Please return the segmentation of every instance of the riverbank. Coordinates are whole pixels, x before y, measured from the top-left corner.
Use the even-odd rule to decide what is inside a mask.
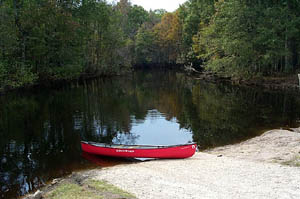
[[[289,91],[297,91],[300,89],[299,82],[297,74],[278,74],[273,76],[265,77],[264,76],[248,78],[233,78],[222,74],[205,71],[201,72],[197,72],[191,73],[187,73],[187,75],[191,75],[198,80],[217,83],[220,82],[229,82],[233,84],[233,85],[244,86],[253,88],[258,87],[270,91],[270,90]],[[104,78],[116,76],[130,75],[133,70],[128,70],[118,74],[90,74],[86,73],[82,74],[78,77],[69,79],[42,79],[37,82],[19,87],[14,87],[6,86],[6,88],[0,87],[0,96],[4,94],[12,91],[36,89],[37,88],[58,88],[64,85],[74,83],[79,84],[84,81],[97,78]],[[144,69],[136,68],[139,70],[146,70]],[[147,71],[152,69],[146,68]],[[178,68],[175,69],[178,70]]]
[[[210,154],[229,157],[231,158],[240,159],[251,161],[271,163],[277,163],[283,165],[296,166],[300,167],[300,128],[296,128],[288,130],[274,130],[268,131],[263,134],[259,136],[238,144],[219,147],[207,150],[205,152]]]
[[[85,174],[87,172],[83,172],[79,173],[75,173],[63,179],[57,179],[53,180],[51,184],[42,190],[44,191],[38,191],[34,194],[25,197],[25,199],[68,199],[77,198],[106,199],[133,199],[137,198],[134,195],[120,189],[110,184],[105,181],[100,181],[91,179],[92,176]]]
[[[82,74],[78,77],[67,79],[63,78],[59,79],[50,78],[46,79],[41,79],[35,82],[17,87],[8,86],[2,87],[0,87],[0,96],[15,91],[31,91],[33,90],[46,88],[49,89],[58,89],[65,85],[77,84],[81,84],[85,81],[86,81],[99,78],[108,78],[122,76],[127,74],[131,74],[127,70],[126,72],[118,74],[92,74],[86,73]]]
[[[140,162],[100,169],[95,169],[83,172],[75,173],[62,181],[73,179],[77,184],[79,189],[84,190],[88,187],[90,182],[103,182],[111,184],[131,193],[129,197],[144,199],[164,198],[181,199],[199,198],[199,196],[205,198],[300,198],[300,128],[288,130],[274,130],[266,132],[262,135],[239,144],[220,147],[196,153],[192,158],[180,160],[159,160]],[[53,184],[45,188],[45,198],[55,198],[50,196],[60,191],[65,185],[59,182],[53,190]],[[106,193],[105,199],[111,198],[111,194]],[[75,192],[74,187],[70,187],[68,191]]]
[[[244,86],[253,88],[255,87],[267,90],[292,91],[296,91],[300,89],[299,84],[298,75],[296,74],[278,74],[271,76],[260,76],[248,78],[234,77],[230,77],[222,74],[210,72],[204,71],[206,72],[194,73],[193,75],[196,79],[211,82],[229,82],[235,85]]]

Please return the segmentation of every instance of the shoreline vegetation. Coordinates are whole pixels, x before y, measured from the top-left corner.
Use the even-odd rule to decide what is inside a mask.
[[[32,194],[22,197],[25,199],[42,199],[40,198],[49,199],[63,199],[82,198],[105,199],[136,199],[136,197],[132,194],[122,190],[112,185],[105,181],[101,181],[92,179],[90,174],[89,176],[87,172],[78,172],[70,175],[66,177],[58,179],[54,179],[51,183],[42,189],[42,191],[39,190]]]
[[[278,129],[265,132],[261,135],[238,144],[229,145],[206,150],[202,152],[198,152],[191,158],[180,160],[157,160],[133,163],[105,168],[92,169],[85,171],[75,172],[67,177],[54,180],[39,191],[32,195],[25,196],[26,199],[51,198],[60,198],[64,195],[67,198],[75,198],[79,195],[84,198],[97,197],[105,199],[114,198],[141,198],[146,199],[162,197],[167,198],[191,198],[191,196],[196,196],[200,193],[190,190],[194,189],[191,183],[201,187],[206,186],[207,193],[202,193],[210,197],[221,191],[223,195],[232,198],[239,198],[242,194],[244,198],[251,198],[263,195],[276,197],[282,196],[283,193],[290,197],[295,197],[299,196],[299,191],[294,190],[300,181],[297,177],[300,171],[300,127],[295,129],[283,130]],[[273,190],[279,180],[281,183],[280,190],[271,193],[267,190]],[[263,185],[267,179],[269,188],[262,189],[252,185]],[[228,192],[222,180],[230,179]],[[222,183],[222,188],[210,187],[209,184]],[[196,172],[194,166],[190,173],[189,165],[200,167]],[[246,183],[246,185],[234,186],[230,183],[239,183]],[[175,175],[168,175],[175,170],[180,172]],[[177,191],[173,190],[173,186],[179,188]],[[143,182],[146,178],[148,186]],[[192,182],[188,178],[193,177]],[[183,183],[188,180],[190,183]],[[171,179],[167,176],[173,176]],[[226,168],[230,169],[225,172]],[[252,180],[251,176],[255,176]]]
[[[244,86],[248,87],[257,88],[261,88],[270,91],[276,91],[274,90],[283,91],[296,91],[300,90],[299,82],[297,74],[278,74],[271,76],[258,76],[249,78],[239,77],[231,77],[227,75],[210,72],[206,71],[207,72],[193,74],[193,75],[197,80],[201,80],[211,82],[228,82],[234,85]]]
[[[197,80],[210,82],[217,83],[227,82],[233,85],[255,88],[261,88],[267,91],[283,91],[294,92],[300,90],[299,80],[296,74],[280,74],[272,76],[265,77],[261,76],[249,78],[237,77],[232,77],[225,75],[221,73],[217,73],[206,71],[199,72],[195,73],[191,73],[183,70],[180,70],[187,75]],[[79,83],[88,80],[98,78],[103,78],[128,75],[132,72],[128,71],[122,74],[106,75],[82,74],[79,78],[67,79],[58,79],[49,81],[42,82],[38,82],[27,85],[23,85],[22,87],[16,87],[12,88],[0,89],[0,96],[13,91],[19,90],[30,89],[29,90],[37,88],[37,87],[58,88],[62,85],[73,83]]]
[[[273,84],[274,78],[283,77],[274,83],[276,88],[296,87],[298,83],[292,78],[292,84],[281,85],[277,82],[286,82],[286,77],[297,76],[300,69],[300,15],[298,11],[300,6],[296,1],[282,1],[274,3],[273,1],[240,1],[236,0],[222,1],[198,0],[188,0],[175,11],[170,13],[162,9],[147,11],[141,6],[134,5],[128,0],[122,0],[111,4],[104,0],[60,1],[45,0],[37,1],[6,0],[0,2],[0,90],[4,91],[39,84],[43,84],[59,80],[71,80],[81,78],[88,74],[96,76],[109,76],[125,73],[138,66],[179,66],[183,69],[187,67],[197,71],[209,71],[221,79],[229,78],[234,82],[243,83],[247,85],[260,85]]]

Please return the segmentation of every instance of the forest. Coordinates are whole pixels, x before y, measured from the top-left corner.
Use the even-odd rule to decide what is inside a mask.
[[[191,66],[199,70],[207,70],[231,76],[273,75],[279,73],[294,73],[300,70],[300,0],[188,0],[175,11],[170,13],[162,9],[146,11],[143,7],[134,5],[128,0],[121,0],[115,3],[108,2],[104,0],[0,0],[0,90],[15,88],[51,81],[76,79],[80,77],[91,76],[118,75],[130,71],[136,67],[180,67]]]

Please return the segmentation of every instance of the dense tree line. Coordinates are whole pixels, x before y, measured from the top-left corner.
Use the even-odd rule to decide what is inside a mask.
[[[231,75],[252,74],[271,74],[275,72],[293,72],[299,69],[300,61],[300,0],[265,1],[259,0],[252,1],[246,0],[189,0],[172,13],[168,13],[164,10],[146,11],[142,7],[131,4],[129,0],[121,0],[114,5],[102,0],[0,0],[0,87],[16,87],[40,81],[63,79],[71,79],[87,74],[100,75],[117,74],[127,70],[134,66],[166,66],[185,65],[207,69]]]
[[[213,5],[211,1],[201,0],[191,1],[185,7],[198,7],[198,12],[206,15],[200,19],[210,18],[208,21],[202,20],[199,24],[197,34],[192,37],[193,43],[192,45],[193,53],[204,62],[206,67],[219,71],[224,71],[228,73],[257,73],[270,74],[274,72],[292,72],[299,68],[300,62],[299,56],[300,56],[300,0],[265,1],[257,0],[253,1],[245,0],[239,0],[215,1]]]
[[[299,68],[300,64],[300,0],[267,1],[257,0],[256,1],[242,0],[189,0],[173,13],[166,13],[162,18],[161,22],[156,25],[149,32],[141,31],[146,39],[142,42],[151,41],[151,33],[159,48],[155,51],[160,53],[159,62],[175,64],[173,63],[197,66],[211,70],[231,75],[259,74],[271,74],[275,72],[293,72]],[[155,45],[149,46],[142,44],[150,51]],[[152,56],[147,52],[148,60],[154,60],[148,58]],[[138,38],[142,35],[138,34]]]
[[[138,40],[144,50],[146,46],[149,52],[154,47],[159,56],[155,56],[161,63],[182,64],[190,66],[204,68],[228,75],[251,75],[255,74],[272,75],[273,73],[294,72],[300,68],[300,0],[265,1],[259,0],[254,1],[244,0],[187,0],[179,9],[172,13],[167,13],[162,16],[161,22],[157,24],[149,31],[141,30],[142,35],[138,33],[137,38],[144,37],[143,41]],[[149,41],[153,43],[152,40],[156,41],[156,44],[148,46],[142,42]],[[147,52],[147,56],[142,57],[147,60],[155,60],[150,58],[152,55]]]
[[[3,88],[19,87],[39,81],[50,81],[60,79],[73,79],[85,74],[100,75],[108,75],[115,74],[125,71],[134,64],[135,54],[135,36],[140,26],[151,19],[152,20],[159,21],[160,16],[153,12],[149,13],[139,6],[133,6],[126,0],[122,0],[115,5],[110,4],[103,0],[4,0],[0,0],[0,89]]]
[[[233,76],[250,75],[260,74],[267,75],[271,75],[275,73],[286,73],[298,71],[300,67],[300,0],[267,1],[257,0],[256,1],[242,0],[189,0],[173,13],[165,13],[162,17],[161,21],[152,27],[141,27],[137,35],[136,45],[139,50],[139,54],[137,63],[168,64],[172,65],[177,64],[202,68]]]

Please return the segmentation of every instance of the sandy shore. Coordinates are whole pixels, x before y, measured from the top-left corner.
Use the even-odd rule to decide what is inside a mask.
[[[298,158],[300,155],[300,128],[295,129],[287,130],[273,130],[265,132],[263,135],[259,136],[238,144],[219,147],[210,150],[206,150],[207,153],[219,155],[223,155],[229,157],[248,160],[253,161],[267,162],[274,163],[288,164],[292,166],[300,165],[300,158]]]
[[[126,165],[121,165],[105,169],[88,171],[89,175],[98,180],[104,180],[134,194],[141,199],[153,199],[162,198],[166,199],[219,198],[300,198],[300,167],[279,164],[291,161],[298,161],[298,155],[300,155],[300,134],[295,132],[280,130],[272,130],[258,137],[236,145],[221,147],[208,151],[195,154],[192,158],[181,160],[158,160]]]

